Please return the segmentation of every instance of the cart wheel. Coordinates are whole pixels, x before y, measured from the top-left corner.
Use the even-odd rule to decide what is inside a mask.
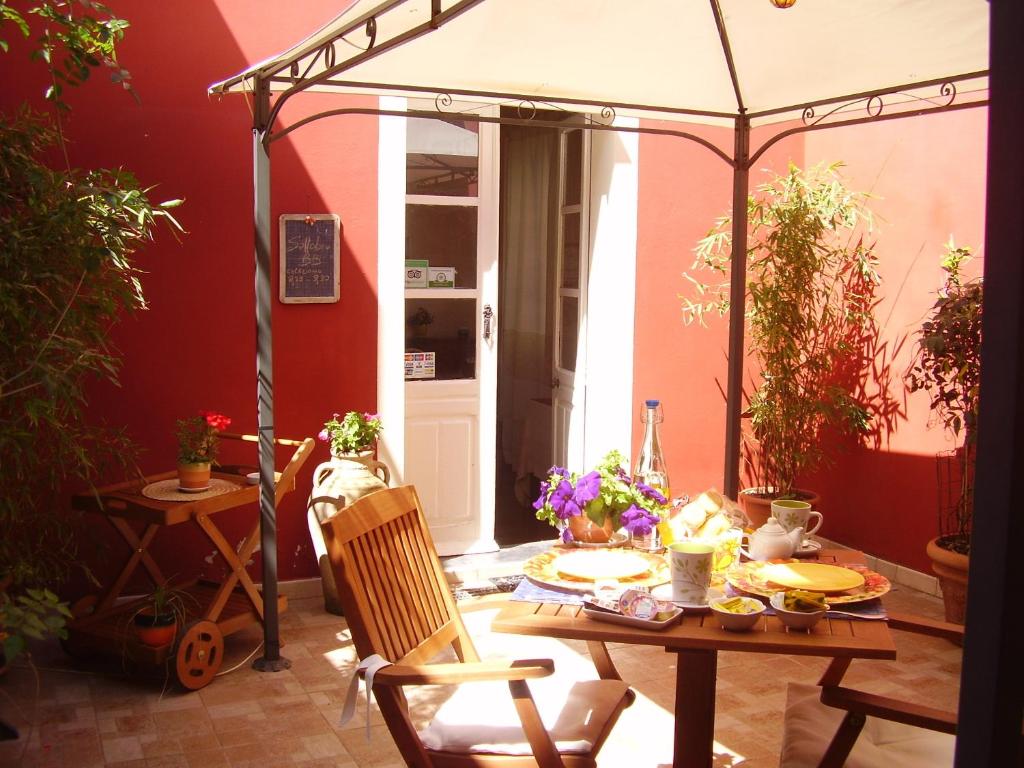
[[[208,620],[198,620],[186,625],[178,642],[175,658],[175,668],[178,679],[183,687],[190,690],[198,690],[210,683],[223,663],[224,646],[222,633],[216,623]]]
[[[71,604],[70,609],[72,616],[76,619],[81,618],[92,613],[95,609],[98,602],[98,595],[94,594],[90,594],[82,597]]]

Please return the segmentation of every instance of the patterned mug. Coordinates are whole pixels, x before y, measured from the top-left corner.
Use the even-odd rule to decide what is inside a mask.
[[[822,516],[820,512],[812,510],[809,502],[796,500],[784,499],[771,502],[771,515],[789,532],[799,527],[803,528],[805,537],[814,533],[820,528],[822,522]],[[818,518],[813,528],[809,527],[809,520],[812,516]]]

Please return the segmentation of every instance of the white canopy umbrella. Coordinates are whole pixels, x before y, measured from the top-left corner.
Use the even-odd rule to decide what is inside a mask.
[[[832,103],[863,94],[978,75],[968,87],[983,87],[988,55],[988,3],[984,0],[801,0],[784,11],[763,0],[355,0],[331,22],[296,45],[210,87],[213,93],[252,90],[256,81],[265,78],[273,91],[314,90],[465,94],[495,101],[526,99],[566,109],[611,105],[621,114],[730,124],[742,112],[756,125],[790,119],[808,105]]]
[[[616,114],[735,127],[734,147],[721,149],[681,129],[675,132],[709,147],[732,166],[734,220],[725,491],[734,495],[738,484],[739,420],[742,369],[748,168],[771,143],[791,133],[986,104],[988,79],[989,3],[984,0],[800,0],[782,11],[792,0],[354,0],[333,20],[298,44],[210,87],[211,94],[254,93],[254,150],[258,371],[266,644],[261,666],[272,670],[288,663],[279,656],[276,608],[276,529],[273,487],[273,418],[270,307],[270,146],[274,140],[314,119],[342,113],[392,113],[370,109],[338,109],[299,118],[290,126],[279,125],[279,111],[294,93],[310,91],[435,97],[439,113],[408,112],[445,119],[444,108],[454,99],[517,106],[529,118],[535,108],[592,113],[591,130],[667,131],[648,126],[626,129],[613,125]],[[755,149],[749,146],[751,126],[778,124],[777,133]],[[460,113],[448,119],[544,124],[543,120],[491,118]]]

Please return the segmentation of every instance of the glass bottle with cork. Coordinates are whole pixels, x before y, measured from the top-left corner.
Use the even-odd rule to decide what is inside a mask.
[[[646,426],[643,440],[638,458],[634,464],[633,475],[634,482],[641,482],[658,491],[667,499],[671,499],[669,474],[662,449],[659,429],[659,425],[663,420],[662,408],[659,399],[647,399],[645,403],[645,408],[642,414],[642,421]],[[656,527],[648,536],[642,537],[634,541],[634,546],[642,549],[655,550],[660,548],[660,538]]]

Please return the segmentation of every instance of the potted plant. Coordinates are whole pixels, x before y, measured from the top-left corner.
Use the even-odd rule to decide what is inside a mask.
[[[538,519],[546,521],[560,530],[563,543],[578,541],[589,543],[608,543],[620,527],[636,537],[649,535],[668,507],[668,501],[659,491],[631,478],[624,468],[625,459],[618,451],[612,450],[606,455],[594,470],[581,475],[559,467],[552,467],[547,479],[541,482],[539,496],[533,505]]]
[[[412,331],[412,335],[417,338],[421,338],[426,337],[429,325],[433,323],[434,319],[433,315],[421,305],[412,316],[407,319],[407,323],[410,327]]]
[[[179,446],[178,451],[178,467],[179,489],[188,492],[199,492],[209,488],[212,464],[216,463],[216,456],[219,443],[217,434],[231,424],[231,419],[217,412],[201,410],[198,415],[176,421],[176,432]]]
[[[366,412],[350,411],[342,417],[336,412],[318,434],[318,440],[329,443],[332,459],[316,467],[313,473],[313,488],[307,511],[307,522],[314,549],[320,568],[325,607],[328,612],[341,615],[341,605],[320,526],[324,521],[361,497],[388,487],[390,473],[386,464],[375,459],[375,447],[382,430],[382,423],[378,415]]]
[[[177,634],[178,627],[184,624],[187,616],[184,599],[188,594],[182,591],[173,589],[165,583],[157,585],[146,598],[142,606],[131,616],[139,642],[151,647],[161,647],[174,642]]]
[[[982,278],[963,281],[960,272],[962,266],[971,259],[971,248],[956,247],[951,237],[941,264],[947,275],[937,300],[919,332],[916,353],[906,378],[910,391],[926,390],[931,398],[930,407],[957,441],[962,438],[962,443],[950,457],[940,456],[938,460],[951,462],[950,473],[955,489],[948,501],[940,497],[939,535],[927,543],[927,550],[942,587],[947,621],[963,624],[973,508],[974,469],[980,384],[983,287]]]
[[[749,229],[746,270],[746,315],[750,353],[760,366],[760,380],[748,398],[749,435],[745,435],[746,462],[755,484],[739,494],[746,515],[755,527],[766,521],[774,498],[797,498],[816,503],[818,494],[795,486],[800,476],[827,461],[821,438],[827,427],[843,434],[863,435],[870,429],[872,406],[853,395],[851,386],[864,366],[863,348],[876,329],[872,312],[878,279],[874,249],[861,232],[871,221],[864,194],[852,192],[841,183],[836,164],[804,171],[791,164],[786,175],[776,175],[747,198]],[[731,252],[731,219],[724,216],[698,245],[694,267],[729,276]],[[729,309],[729,280],[710,287],[687,274],[697,291],[696,298],[683,297],[684,321],[704,321],[704,313],[715,310],[724,315]]]

